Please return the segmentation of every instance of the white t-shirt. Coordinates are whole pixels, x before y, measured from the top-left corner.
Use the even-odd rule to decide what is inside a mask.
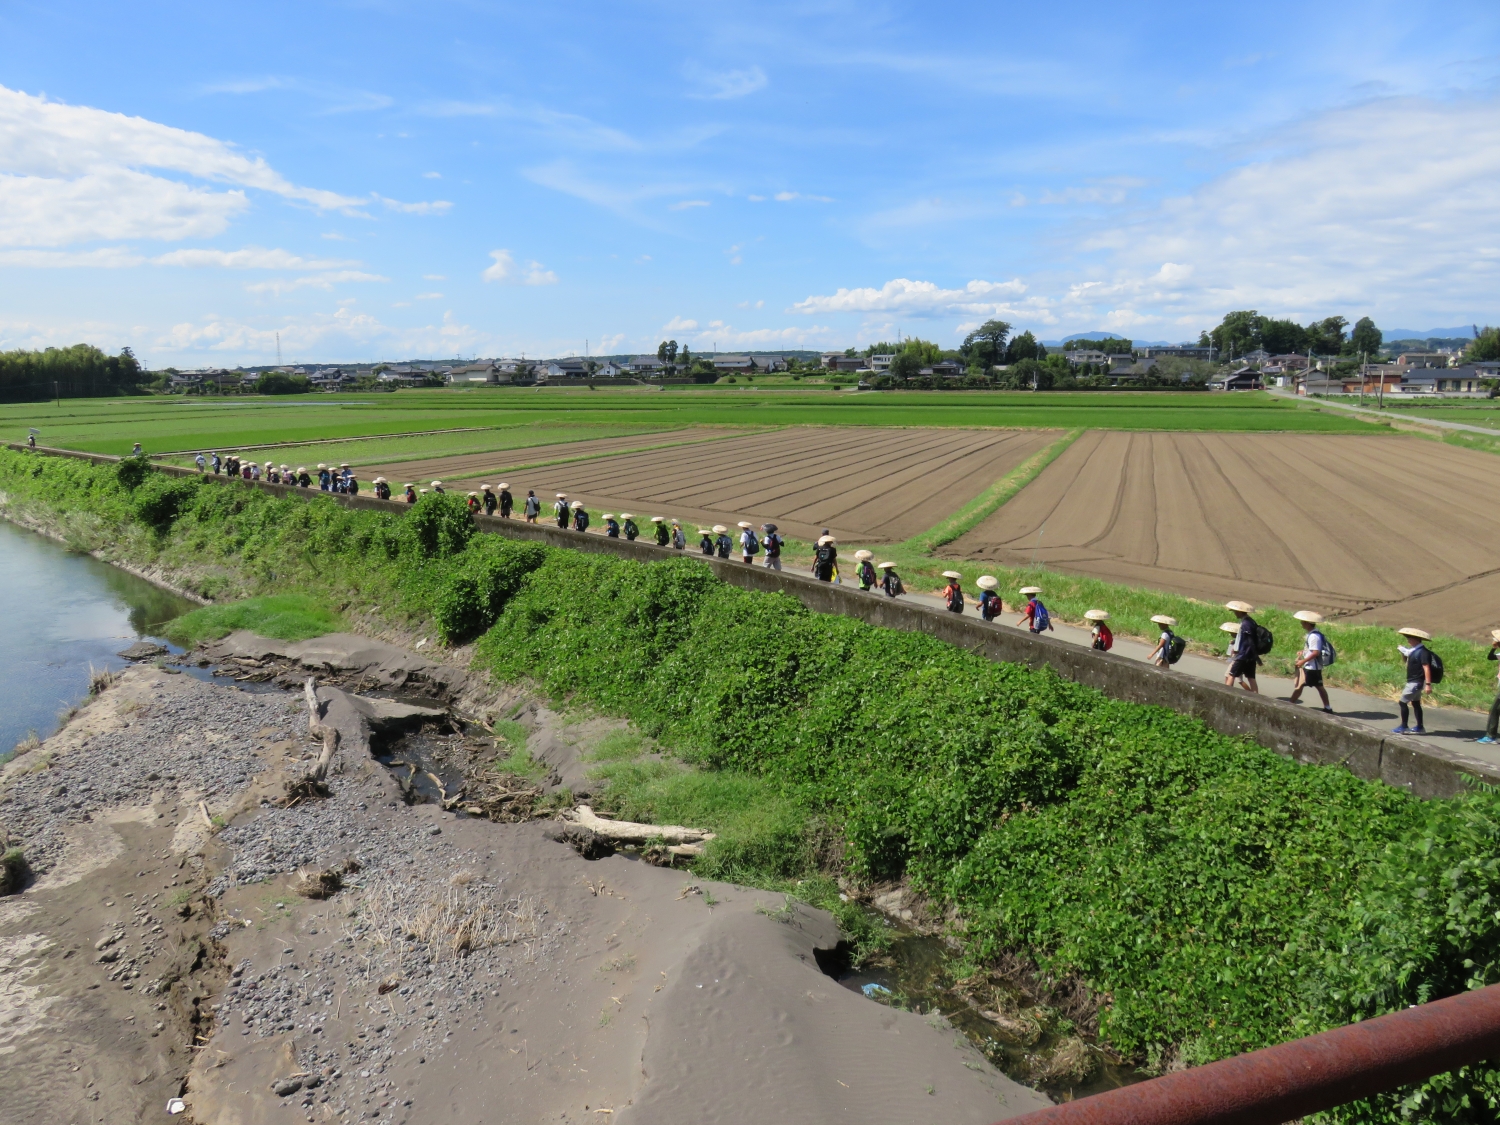
[[[1322,634],[1315,629],[1306,633],[1303,653],[1307,657],[1302,666],[1307,671],[1321,671],[1321,655],[1323,644]]]

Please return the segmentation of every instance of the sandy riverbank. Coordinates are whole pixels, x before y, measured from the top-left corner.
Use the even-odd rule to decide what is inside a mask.
[[[616,856],[590,863],[533,823],[499,824],[404,801],[392,775],[363,752],[340,751],[328,797],[282,807],[277,801],[315,753],[300,696],[250,693],[139,665],[83,708],[60,733],[5,768],[0,824],[24,843],[37,879],[23,894],[0,900],[0,1053],[9,1075],[6,1119],[31,1123],[165,1120],[168,1097],[183,1096],[187,1121],[625,1121],[988,1122],[1047,1104],[1045,1097],[1009,1081],[943,1022],[880,1006],[837,984],[819,969],[817,953],[839,939],[830,917],[765,894]],[[298,872],[352,862],[342,890],[321,901],[297,894]],[[594,721],[569,737],[586,742],[609,727]]]

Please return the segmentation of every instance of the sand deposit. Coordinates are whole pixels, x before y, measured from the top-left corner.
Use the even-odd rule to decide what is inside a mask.
[[[1493,514],[1500,509],[1500,477],[1489,455],[1405,436],[1128,433],[1093,431],[1084,435],[1000,511],[942,551],[950,557],[992,559],[1007,566],[1044,565],[1058,570],[1220,601],[1232,597],[1293,608],[1310,607],[1355,620],[1394,624],[1417,620],[1430,629],[1468,636],[1486,635],[1500,617],[1500,534]]]
[[[0,900],[0,1035],[7,1076],[6,1119],[38,1124],[162,1120],[169,1097],[185,1098],[188,1122],[638,1121],[643,1122],[988,1122],[1047,1104],[1045,1097],[1005,1079],[944,1022],[872,1003],[822,974],[815,954],[839,940],[830,917],[769,895],[616,856],[591,862],[550,837],[546,823],[498,824],[404,801],[395,779],[350,738],[340,746],[326,798],[285,800],[286,782],[303,775],[317,752],[298,693],[249,693],[140,665],[87,705],[63,731],[7,768],[0,820],[33,858],[37,879],[23,894]],[[352,658],[356,644],[327,639],[299,650],[300,668],[319,662],[352,684],[401,662],[363,643],[374,664]],[[561,760],[617,727],[597,719],[550,741]],[[412,657],[400,677],[450,690]],[[306,872],[340,872],[308,898]],[[542,707],[521,708],[535,726],[561,721]]]

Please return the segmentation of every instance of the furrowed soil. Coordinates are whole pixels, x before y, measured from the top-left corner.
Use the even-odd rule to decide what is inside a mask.
[[[1234,598],[1321,610],[1352,622],[1393,625],[1410,624],[1458,636],[1483,637],[1500,617],[1500,526],[1500,479],[1486,454],[1403,436],[1091,432],[1078,440],[1005,507],[939,552],[947,557],[987,560],[1014,567],[1033,565],[1218,601]]]
[[[139,665],[85,706],[61,732],[5,767],[0,822],[25,845],[36,879],[23,893],[0,899],[0,1054],[6,1082],[0,1119],[36,1125],[162,1121],[171,1097],[185,1099],[184,1123],[530,1121],[883,1123],[926,1119],[981,1124],[1048,1105],[1046,1097],[1006,1079],[945,1022],[875,1004],[824,975],[815,954],[840,938],[830,915],[743,888],[616,856],[589,862],[537,823],[496,823],[405,800],[393,775],[367,755],[340,750],[326,797],[285,801],[285,783],[306,769],[314,749],[299,695],[253,694]],[[581,753],[619,723],[600,721],[537,734]],[[299,871],[345,870],[343,886],[324,899],[299,896]],[[566,721],[534,706],[542,724]]]
[[[682,520],[691,538],[698,525],[775,522],[784,533],[814,539],[825,526],[838,538],[874,543],[904,540],[948,516],[1058,436],[1055,430],[979,430],[794,427],[766,433],[732,436],[632,454],[620,454],[535,469],[508,481],[515,496],[533,488],[548,507],[558,491],[585,503],[598,526],[601,510],[630,510],[640,522],[654,514]]]
[[[382,474],[397,487],[409,481],[423,487],[435,479],[444,481],[475,480],[529,465],[536,465],[578,458],[590,458],[660,447],[737,437],[740,431],[707,427],[690,427],[683,429],[637,433],[624,436],[504,449],[460,455],[396,461],[382,460],[377,452],[365,450],[362,463],[370,466],[361,474],[366,480]],[[337,455],[337,447],[328,447],[329,455]]]

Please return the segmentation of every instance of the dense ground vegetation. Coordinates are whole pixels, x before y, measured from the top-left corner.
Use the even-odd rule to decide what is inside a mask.
[[[58,396],[69,398],[105,397],[137,392],[146,376],[128,347],[117,356],[109,356],[91,345],[79,344],[63,348],[48,348],[40,351],[18,350],[0,352],[0,403],[43,402]]]
[[[57,459],[1,451],[0,483],[7,505],[73,540],[167,567],[215,595],[303,592],[341,607],[434,621],[450,641],[477,639],[476,660],[503,680],[528,679],[551,696],[629,719],[669,755],[663,762],[621,755],[600,765],[614,778],[613,808],[644,818],[696,820],[721,832],[702,873],[790,888],[832,866],[862,880],[908,879],[949,911],[973,961],[1021,953],[1052,979],[1082,983],[1098,999],[1100,1036],[1124,1054],[1161,1065],[1177,1056],[1192,1064],[1500,980],[1500,796],[1486,791],[1429,803],[1331,767],[1306,767],[1162,708],[1121,703],[1050,673],[990,662],[930,638],[809,612],[791,598],[730,588],[689,557],[649,565],[476,534],[455,498],[428,496],[406,515],[347,510],[326,499],[277,499],[263,491]],[[1500,1107],[1500,1071],[1481,1065],[1341,1114],[1346,1120],[1490,1121]]]

